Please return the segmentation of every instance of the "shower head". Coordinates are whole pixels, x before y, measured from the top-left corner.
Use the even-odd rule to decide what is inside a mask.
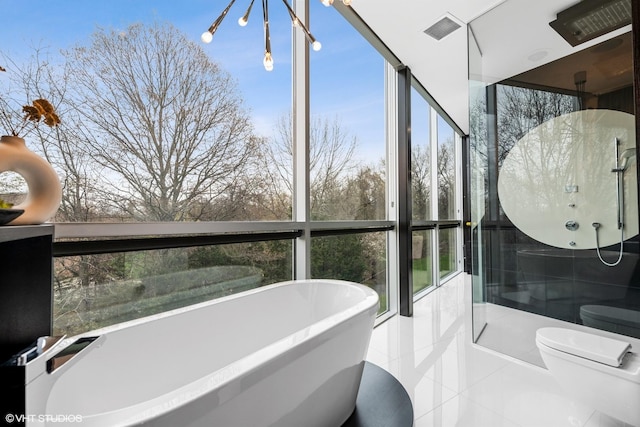
[[[618,169],[622,171],[624,171],[628,168],[630,164],[630,160],[634,159],[636,156],[636,149],[634,146],[633,148],[629,148],[623,151],[620,156],[619,161]]]

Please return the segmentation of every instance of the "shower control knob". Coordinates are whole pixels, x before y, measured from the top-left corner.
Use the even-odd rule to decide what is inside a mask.
[[[568,230],[572,231],[576,231],[579,227],[579,225],[576,221],[570,220],[565,223],[565,226]]]

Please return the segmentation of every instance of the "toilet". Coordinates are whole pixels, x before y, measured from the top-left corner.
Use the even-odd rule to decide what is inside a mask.
[[[624,335],[640,338],[640,311],[633,310],[616,307],[600,305],[584,305],[580,307],[580,317],[583,325]]]
[[[571,329],[551,327],[537,329],[536,344],[548,370],[566,392],[597,410],[634,426],[640,426],[640,354],[631,351],[631,346],[621,335],[619,340]]]

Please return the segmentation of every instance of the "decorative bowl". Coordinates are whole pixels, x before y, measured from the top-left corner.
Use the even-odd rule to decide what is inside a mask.
[[[0,208],[0,225],[4,225],[10,222],[24,213],[24,209],[12,209]]]

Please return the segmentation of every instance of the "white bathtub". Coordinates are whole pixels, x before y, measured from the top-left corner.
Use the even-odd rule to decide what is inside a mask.
[[[31,421],[26,424],[60,426],[61,417],[73,417],[74,424],[85,427],[142,425],[175,427],[180,426],[232,427],[273,426],[311,427],[316,426],[338,427],[348,418],[354,409],[366,353],[379,303],[377,294],[369,288],[355,283],[332,280],[303,280],[275,284],[212,301],[98,330],[80,336],[100,336],[65,364],[51,373],[44,372],[28,384],[26,409]],[[61,346],[71,344],[77,337],[64,340]]]

